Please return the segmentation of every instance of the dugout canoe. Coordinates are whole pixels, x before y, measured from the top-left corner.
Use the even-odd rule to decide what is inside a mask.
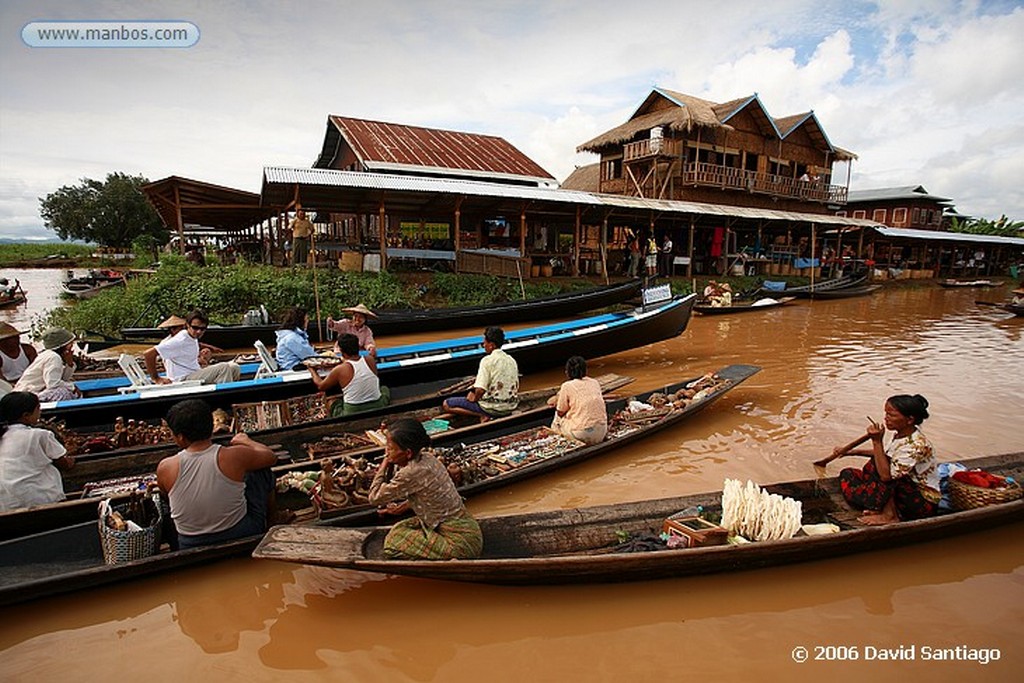
[[[368,324],[376,337],[407,333],[456,329],[551,319],[564,318],[620,304],[639,295],[642,282],[639,278],[625,282],[528,300],[504,302],[495,304],[459,308],[384,310],[376,312],[377,317],[369,319]],[[248,326],[238,325],[210,326],[204,335],[203,342],[223,348],[248,348],[258,339],[270,347],[276,344],[277,324]],[[167,331],[152,327],[134,327],[121,329],[122,337],[136,342],[159,341]],[[315,341],[331,338],[322,326],[313,321],[308,328],[309,338]]]
[[[992,288],[1000,286],[1000,283],[985,279],[979,280],[970,280],[968,281],[952,279],[938,280],[938,286],[945,288]]]
[[[776,298],[768,298],[760,299],[756,302],[741,302],[735,303],[729,306],[715,306],[708,304],[695,304],[694,311],[703,315],[723,315],[741,313],[754,312],[773,309],[788,304],[796,298],[792,296]]]
[[[162,552],[154,556],[116,565],[104,565],[96,520],[0,542],[0,606],[130,579],[232,556],[250,554],[260,541],[261,535],[204,548]],[[724,368],[715,374],[722,380],[715,391],[694,398],[687,406],[652,416],[653,420],[635,426],[594,446],[583,446],[539,460],[525,463],[486,479],[460,486],[459,491],[466,497],[571,465],[606,453],[677,425],[712,404],[760,369],[754,366],[737,365]],[[485,422],[480,432],[470,437],[452,434],[435,439],[434,448],[453,448],[461,444],[500,443],[523,431],[514,427],[489,432]],[[377,517],[375,509],[367,505],[357,505],[313,524],[337,527],[365,523]],[[641,400],[649,400],[652,393],[672,393],[676,388],[709,377],[702,376],[636,396]],[[608,412],[616,412],[627,404],[627,399],[608,402]],[[535,429],[550,417],[535,422],[529,429]]]
[[[578,355],[591,359],[631,349],[678,336],[687,326],[697,296],[691,294],[623,312],[604,314],[507,332],[504,350],[515,358],[522,374],[563,365],[569,356]],[[288,398],[313,392],[312,384],[307,371],[290,371],[259,379],[246,379],[235,382],[195,386],[167,385],[120,393],[120,387],[127,384],[126,377],[94,381],[105,382],[104,394],[42,404],[43,417],[63,420],[70,428],[113,424],[117,417],[153,420],[162,417],[173,404],[185,398],[203,398],[215,408],[228,408],[231,404]],[[481,358],[485,355],[481,335],[378,349],[378,372],[382,383],[392,388],[442,379],[475,374]]]
[[[659,535],[666,517],[699,505],[708,515],[721,514],[722,491],[646,501],[478,519],[484,535],[484,556],[471,560],[425,561],[385,560],[382,556],[383,539],[390,528],[273,527],[252,555],[257,558],[424,578],[483,583],[527,585],[634,581],[753,569],[907,545],[1024,520],[1024,499],[940,515],[935,517],[880,526],[864,526],[856,520],[860,513],[847,506],[835,477],[788,482],[764,487],[767,491],[801,501],[803,524],[832,523],[840,530],[826,535],[798,535],[785,540],[624,552],[623,533],[636,540]],[[961,461],[964,465],[1019,479],[1024,473],[1024,453]]]
[[[882,285],[877,284],[852,287],[846,287],[838,289],[817,290],[798,293],[794,295],[798,298],[806,298],[816,300],[821,300],[851,298],[870,295],[882,288]]]
[[[755,296],[786,296],[793,295],[797,296],[814,291],[833,290],[861,286],[867,281],[868,275],[867,271],[858,271],[846,275],[805,285],[791,286],[787,285],[784,289],[778,290],[767,289],[763,286],[755,292]]]
[[[140,477],[154,473],[159,460],[177,452],[178,447],[170,442],[102,452],[76,455],[75,467],[61,474],[68,500],[43,506],[0,512],[0,541],[96,520],[98,497],[82,497],[84,485],[124,477]],[[470,377],[437,391],[431,391],[395,401],[386,409],[390,412],[379,411],[249,432],[252,438],[271,447],[278,454],[279,462],[274,469],[278,476],[290,471],[319,468],[319,461],[311,462],[305,444],[347,434],[363,435],[367,430],[377,430],[382,422],[408,416],[423,421],[438,418],[442,414],[441,400],[454,392],[465,393],[474,379]],[[551,422],[552,412],[546,400],[557,393],[558,386],[521,392],[519,407],[510,415],[481,424],[471,424],[471,418],[450,417],[452,429],[436,435],[434,439],[488,438],[510,428]],[[596,378],[607,395],[633,382],[631,377],[608,373]],[[344,452],[347,457],[378,457],[383,450],[374,444]],[[217,435],[213,441],[226,444],[232,435]],[[127,493],[113,497],[117,500],[127,499]]]

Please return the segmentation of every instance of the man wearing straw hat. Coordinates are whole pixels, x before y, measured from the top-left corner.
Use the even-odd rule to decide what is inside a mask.
[[[1011,305],[1024,305],[1024,287],[1020,287],[1010,292],[1015,295],[1011,300]]]
[[[20,342],[20,335],[25,334],[6,322],[0,322],[0,375],[2,379],[10,383],[16,383],[38,354],[33,346]]]
[[[77,337],[65,328],[55,327],[47,330],[42,338],[44,349],[28,366],[15,386],[15,391],[23,391],[36,394],[42,402],[78,399],[81,395],[71,378],[76,368],[73,347]]]
[[[361,303],[356,306],[343,309],[343,312],[351,313],[351,319],[334,320],[328,316],[326,327],[339,335],[346,334],[351,334],[357,337],[361,349],[376,357],[376,348],[372,330],[366,325],[368,317],[377,318],[376,314]],[[336,353],[341,351],[335,344]]]

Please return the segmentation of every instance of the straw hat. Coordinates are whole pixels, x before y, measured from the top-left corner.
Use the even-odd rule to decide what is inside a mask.
[[[165,328],[183,327],[187,324],[186,320],[177,315],[173,315],[157,325],[158,328]]]
[[[361,303],[356,306],[342,309],[343,311],[351,313],[358,313],[363,315],[369,317],[377,318],[378,316],[365,306],[365,305]]]
[[[0,322],[0,340],[12,337],[18,337],[25,332],[19,331],[7,322]]]
[[[1024,286],[1018,288],[1011,291],[1011,293],[1016,294],[1024,294]]]
[[[44,334],[42,338],[44,349],[49,350],[55,350],[63,347],[75,341],[77,337],[65,328],[57,327],[48,329]]]

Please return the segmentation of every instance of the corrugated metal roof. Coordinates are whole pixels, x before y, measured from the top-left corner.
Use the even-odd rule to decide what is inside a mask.
[[[885,201],[905,199],[930,200],[942,203],[952,201],[951,199],[932,195],[927,192],[923,186],[902,186],[848,191],[847,204],[870,201]]]
[[[912,229],[884,227],[876,227],[875,230],[881,235],[892,238],[920,239],[927,240],[998,244],[1024,247],[1024,238],[1020,238],[992,235]]]
[[[430,178],[312,168],[264,167],[264,198],[272,203],[281,198],[291,199],[291,190],[274,192],[271,186],[300,185],[395,192],[448,194],[618,208],[659,212],[737,217],[767,220],[783,220],[830,225],[877,227],[883,225],[871,220],[827,215],[703,203],[652,199],[550,188],[500,184],[489,182],[442,178]]]
[[[443,169],[450,172],[467,171],[473,173],[534,179],[544,181],[554,180],[553,176],[503,138],[496,136],[427,128],[331,115],[330,119],[366,167],[390,170],[399,169]]]

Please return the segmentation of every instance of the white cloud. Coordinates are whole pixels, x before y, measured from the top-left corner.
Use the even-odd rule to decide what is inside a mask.
[[[310,165],[320,149],[328,113],[494,134],[506,138],[560,179],[591,157],[574,153],[577,145],[624,121],[655,84],[722,102],[757,92],[771,115],[782,116],[813,109],[833,143],[861,156],[853,167],[854,188],[917,184],[954,199],[961,212],[1024,219],[1024,200],[1018,187],[1024,143],[1018,123],[1024,102],[1023,9],[1010,4],[923,0],[867,2],[783,0],[774,3],[636,0],[628,8],[606,0],[452,2],[266,2],[166,0],[160,15],[192,21],[203,31],[198,46],[185,50],[41,50],[8,39],[0,48],[0,232],[41,233],[37,198],[78,179],[120,170],[156,178],[174,174],[257,191],[263,165]],[[129,2],[73,3],[42,0],[0,5],[0,23],[11,35],[34,19],[152,18]]]

